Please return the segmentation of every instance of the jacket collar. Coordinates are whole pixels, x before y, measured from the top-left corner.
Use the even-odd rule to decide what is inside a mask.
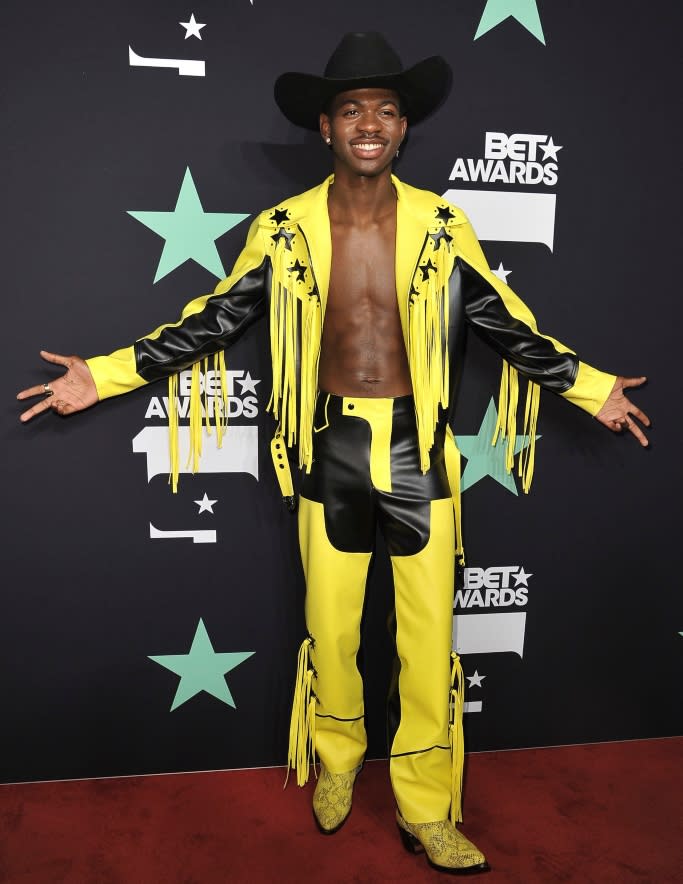
[[[405,330],[407,303],[413,274],[428,228],[434,224],[434,208],[438,199],[435,195],[409,186],[392,174],[392,181],[397,194],[397,218],[395,270],[397,295],[402,322]],[[295,198],[292,202],[292,220],[298,224],[306,239],[322,303],[324,310],[328,293],[332,252],[330,224],[327,204],[329,189],[335,175],[331,175],[318,186]]]

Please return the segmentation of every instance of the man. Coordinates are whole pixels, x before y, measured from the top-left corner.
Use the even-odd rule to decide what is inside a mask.
[[[251,226],[245,247],[229,277],[213,293],[187,304],[179,323],[163,326],[126,349],[88,360],[43,353],[45,359],[68,368],[62,378],[21,392],[19,398],[46,393],[46,398],[21,415],[24,421],[50,407],[64,416],[212,357],[220,372],[221,351],[268,311],[274,383],[270,406],[279,425],[271,448],[284,497],[294,495],[284,446],[297,446],[303,474],[299,510],[300,543],[307,588],[306,619],[309,634],[300,651],[291,727],[289,760],[303,785],[313,751],[320,757],[321,769],[312,803],[320,831],[331,835],[346,821],[366,747],[361,679],[356,664],[365,584],[377,524],[385,537],[394,575],[398,669],[391,709],[390,769],[401,839],[408,850],[424,850],[431,865],[450,873],[486,871],[485,856],[458,831],[462,746],[457,716],[449,716],[449,706],[462,706],[462,675],[455,657],[451,671],[451,631],[459,469],[453,434],[453,390],[464,320],[505,358],[500,429],[513,452],[518,388],[517,371],[584,408],[612,430],[630,429],[644,446],[648,443],[633,417],[650,424],[622,391],[645,380],[617,378],[587,366],[562,344],[539,333],[529,309],[490,270],[464,214],[435,195],[406,186],[390,173],[409,123],[418,123],[445,99],[452,75],[442,58],[430,58],[404,71],[396,54],[379,34],[346,34],[332,56],[322,77],[296,73],[283,74],[274,87],[277,104],[292,123],[319,131],[334,155],[334,174],[321,185],[261,214]],[[527,423],[535,421],[539,390],[532,382],[527,401]]]

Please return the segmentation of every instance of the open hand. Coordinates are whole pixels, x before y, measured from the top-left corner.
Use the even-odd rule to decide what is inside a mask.
[[[651,423],[648,417],[625,396],[624,388],[638,387],[646,381],[646,377],[632,378],[626,378],[619,376],[616,380],[613,388],[608,398],[601,409],[595,416],[601,423],[614,432],[620,432],[627,429],[636,437],[642,446],[647,447],[649,443],[639,425],[635,422],[634,417],[648,428]]]
[[[77,356],[64,356],[40,350],[41,357],[48,362],[67,368],[66,374],[47,383],[34,386],[17,393],[17,399],[21,400],[40,395],[44,398],[20,415],[20,421],[25,422],[46,410],[51,409],[61,415],[68,415],[85,409],[97,403],[99,399],[92,375],[85,361]]]

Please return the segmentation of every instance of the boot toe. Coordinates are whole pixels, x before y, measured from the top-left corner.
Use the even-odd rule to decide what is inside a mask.
[[[482,852],[447,820],[416,824],[410,824],[397,813],[397,822],[402,841],[406,849],[414,853],[424,852],[430,865],[441,871],[453,874],[472,874],[488,871],[490,868]]]

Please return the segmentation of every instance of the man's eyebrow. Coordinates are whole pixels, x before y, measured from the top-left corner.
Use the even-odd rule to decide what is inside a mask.
[[[352,105],[359,106],[363,104],[363,101],[358,99],[345,99],[339,102],[339,106],[342,107],[346,105]],[[392,98],[387,98],[380,101],[378,106],[384,106],[388,104],[391,104],[398,108],[399,106],[399,102]]]

